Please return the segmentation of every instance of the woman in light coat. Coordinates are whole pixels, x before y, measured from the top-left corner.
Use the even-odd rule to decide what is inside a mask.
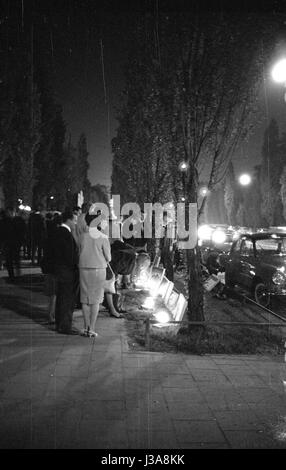
[[[98,229],[98,224],[97,215],[86,214],[86,222],[89,230],[81,233],[79,241],[80,258],[79,259],[80,285],[80,291],[84,322],[84,329],[81,333],[87,336],[97,336],[95,330],[95,326],[98,315],[100,302],[102,303],[104,296],[104,289],[105,285],[107,264],[111,261],[111,255],[110,244],[107,236]]]

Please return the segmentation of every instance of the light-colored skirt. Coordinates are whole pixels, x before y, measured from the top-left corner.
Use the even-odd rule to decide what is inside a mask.
[[[80,268],[80,299],[82,304],[92,305],[98,303],[102,303],[104,298],[104,290],[106,275],[106,268],[98,269],[90,269]]]

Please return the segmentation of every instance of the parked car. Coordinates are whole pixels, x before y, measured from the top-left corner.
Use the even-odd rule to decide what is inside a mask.
[[[264,306],[270,305],[271,296],[286,296],[286,233],[272,232],[264,233],[242,234],[233,244],[230,252],[228,256],[219,261],[224,264],[226,269],[225,276],[226,286],[233,288],[236,285],[252,294],[256,302]]]

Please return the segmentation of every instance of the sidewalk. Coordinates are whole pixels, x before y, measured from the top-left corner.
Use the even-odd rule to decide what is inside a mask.
[[[0,278],[0,448],[46,448],[135,449],[286,448],[286,387],[286,363],[280,358],[253,356],[196,356],[130,351],[128,347],[125,320],[114,319],[101,312],[97,323],[98,339],[59,335],[47,328],[45,310],[46,300],[39,287],[6,285]],[[82,318],[76,314],[75,326],[82,327]]]

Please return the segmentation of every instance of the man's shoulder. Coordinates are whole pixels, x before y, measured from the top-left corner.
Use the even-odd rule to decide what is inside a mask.
[[[72,235],[70,231],[66,228],[62,226],[58,226],[60,227],[57,227],[55,231],[55,235],[58,235],[59,237],[66,238],[70,238]]]

